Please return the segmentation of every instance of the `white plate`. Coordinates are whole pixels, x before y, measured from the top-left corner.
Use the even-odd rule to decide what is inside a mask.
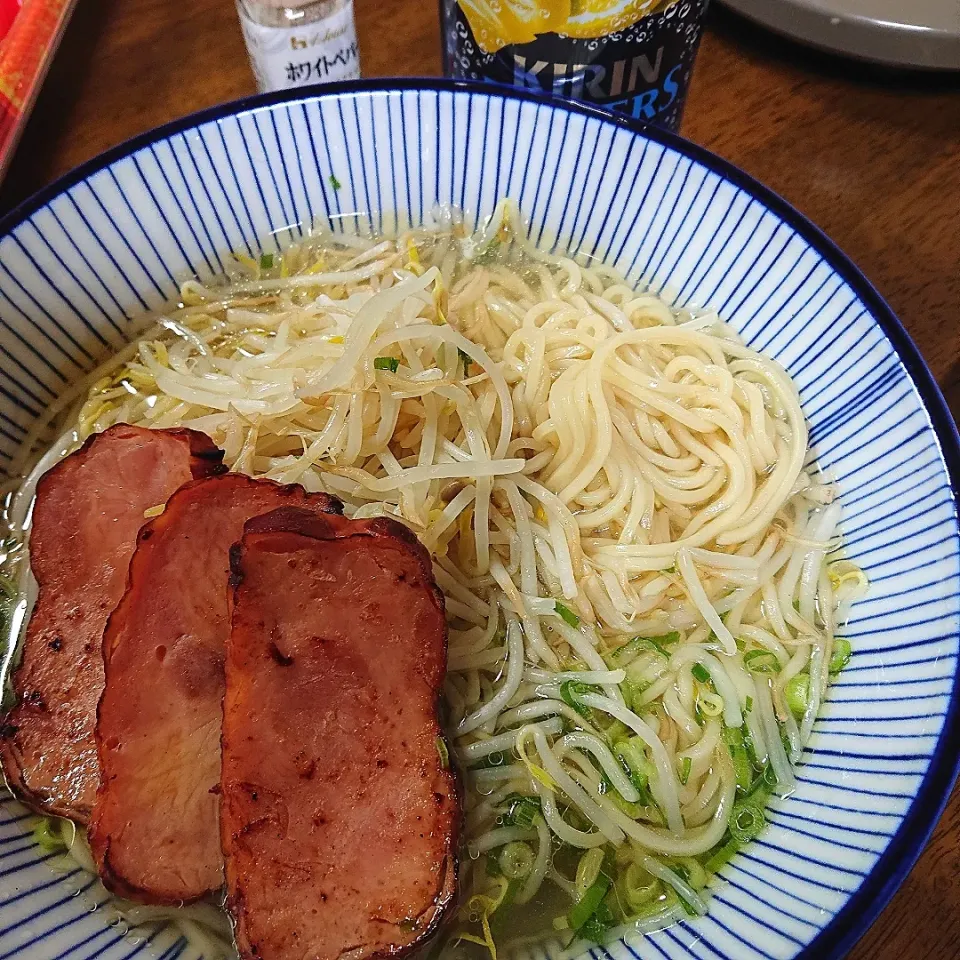
[[[945,70],[960,70],[960,0],[722,0],[726,5],[767,28],[822,49],[888,65]]]

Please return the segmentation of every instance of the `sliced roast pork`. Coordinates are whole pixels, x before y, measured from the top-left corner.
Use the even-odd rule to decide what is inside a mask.
[[[103,687],[101,639],[105,623],[124,591],[129,563],[146,511],[162,503],[185,482],[221,471],[222,452],[203,434],[186,429],[154,430],[121,424],[89,437],[82,447],[49,470],[38,482],[29,541],[30,564],[40,590],[27,628],[20,664],[12,679],[18,703],[3,720],[0,753],[6,778],[17,794],[38,812],[63,816],[84,823],[90,814],[99,778],[94,732],[96,706]]]
[[[228,895],[240,956],[252,960],[358,960],[403,954],[429,937],[452,907],[456,889],[455,849],[459,810],[453,775],[446,762],[437,713],[445,662],[446,635],[443,599],[434,582],[427,553],[406,528],[387,519],[356,521],[286,509],[249,521],[233,562],[235,587],[224,702],[221,827]]]
[[[130,569],[129,586],[106,627],[103,644],[106,682],[99,708],[96,732],[103,777],[88,835],[104,883],[121,896],[147,903],[170,904],[193,901],[223,884],[218,821],[218,795],[225,642],[229,631],[228,602],[229,551],[250,518],[285,505],[296,505],[307,511],[339,511],[340,502],[321,494],[307,494],[302,487],[230,474],[186,485],[170,499],[163,513],[142,529]]]

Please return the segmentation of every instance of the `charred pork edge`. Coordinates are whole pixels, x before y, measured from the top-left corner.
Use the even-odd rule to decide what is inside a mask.
[[[231,620],[236,604],[236,596],[244,580],[243,558],[248,537],[266,534],[292,534],[320,540],[330,540],[354,537],[370,537],[400,540],[414,556],[443,618],[443,659],[446,664],[448,640],[445,613],[445,599],[434,578],[429,553],[413,532],[403,524],[390,518],[381,517],[363,521],[349,520],[340,513],[323,516],[290,505],[253,518],[245,522],[243,538],[231,547]],[[410,943],[394,949],[372,953],[366,960],[398,960],[421,948],[455,918],[459,897],[459,849],[463,810],[461,777],[452,762],[453,750],[439,717],[443,683],[438,686],[434,704],[434,716],[437,734],[444,742],[451,765],[440,768],[446,772],[456,809],[436,897],[422,916],[433,911],[424,927]],[[243,903],[242,891],[232,895],[228,887],[224,902],[236,938],[239,924],[235,912]],[[250,950],[241,949],[238,938],[237,944],[242,960],[261,960],[255,944],[249,944]],[[225,829],[221,816],[221,831]]]
[[[119,435],[135,436],[142,431],[186,439],[191,459],[190,470],[195,482],[227,471],[222,462],[224,451],[217,447],[206,433],[186,428],[173,428],[157,430],[118,423],[98,433],[91,433],[79,448],[60,460],[37,480],[35,497],[39,496],[59,467],[72,458],[83,459],[98,440]],[[16,744],[16,737],[19,727],[9,722],[9,718],[19,706],[19,700],[0,719],[0,774],[9,791],[30,809],[42,816],[57,816],[85,825],[89,822],[90,811],[79,810],[31,789],[26,785],[21,753]],[[20,663],[3,680],[12,684],[20,666],[26,632],[25,628],[12,656],[21,658]],[[45,590],[38,580],[38,590],[33,609],[38,608]]]
[[[415,558],[425,581],[429,586],[442,612],[446,612],[444,598],[434,579],[429,553],[413,532],[407,526],[389,517],[379,517],[366,520],[349,520],[340,513],[322,516],[295,506],[284,506],[249,520],[244,524],[244,535],[264,533],[284,533],[297,534],[319,540],[331,540],[358,537],[370,537],[398,541],[404,544]],[[444,631],[444,657],[447,649],[447,635]]]

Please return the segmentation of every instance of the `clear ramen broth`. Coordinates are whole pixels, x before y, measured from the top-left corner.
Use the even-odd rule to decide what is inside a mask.
[[[678,310],[654,294],[635,289],[604,264],[545,253],[529,245],[514,204],[503,202],[479,234],[467,234],[455,212],[392,239],[315,230],[282,251],[255,259],[235,254],[227,277],[183,284],[180,304],[153,318],[139,340],[93,373],[37,427],[22,457],[58,436],[11,502],[0,584],[8,619],[29,600],[21,536],[37,476],[87,436],[116,422],[204,430],[223,450],[230,469],[337,495],[351,517],[393,516],[410,526],[430,552],[446,602],[450,641],[443,718],[465,789],[460,908],[436,953],[504,957],[535,941],[559,956],[624,935],[639,935],[708,910],[711,876],[764,828],[767,800],[788,794],[832,675],[848,661],[851,649],[836,629],[866,585],[862,572],[837,556],[841,512],[835,489],[814,463],[796,388],[780,366],[748,347],[715,313]],[[229,929],[215,904],[160,911],[114,902],[129,924],[174,922],[200,953],[228,954]],[[93,864],[73,825],[43,821],[37,827],[38,842],[65,849],[88,870]]]

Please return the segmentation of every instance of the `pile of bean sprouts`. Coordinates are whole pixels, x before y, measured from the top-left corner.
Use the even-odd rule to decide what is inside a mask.
[[[866,583],[856,566],[834,559],[841,511],[833,487],[812,464],[805,421],[794,383],[774,361],[749,348],[712,312],[677,311],[653,294],[634,289],[606,265],[542,253],[528,245],[515,206],[505,201],[479,233],[467,234],[455,212],[439,211],[433,223],[387,239],[316,230],[279,253],[233,259],[228,278],[184,284],[180,303],[49,412],[25,450],[58,420],[65,429],[18,492],[11,513],[14,527],[26,517],[37,475],[91,433],[117,422],[202,430],[223,448],[230,469],[337,495],[351,517],[394,516],[413,529],[432,555],[449,622],[449,665],[444,695],[454,762],[464,771],[466,852],[461,864],[463,907],[445,951],[508,953],[534,937],[570,954],[588,942],[652,931],[687,914],[703,914],[710,875],[763,827],[766,799],[788,793],[830,679],[850,655],[834,630]]]

